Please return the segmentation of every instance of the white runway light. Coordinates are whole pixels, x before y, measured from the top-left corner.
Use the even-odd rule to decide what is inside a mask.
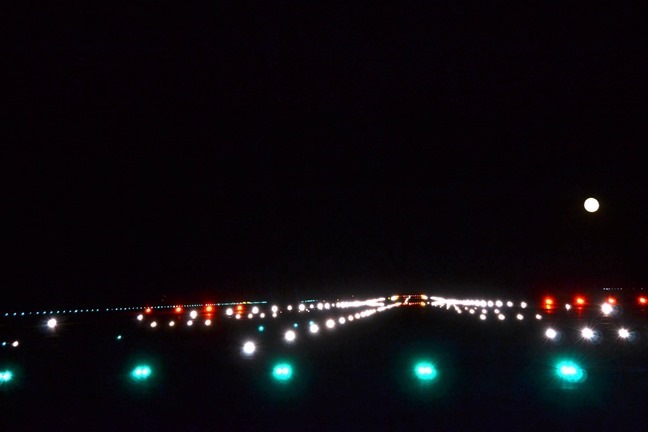
[[[558,335],[558,334],[555,329],[550,328],[545,331],[545,335],[548,339],[555,340]]]
[[[599,203],[597,199],[589,197],[591,198],[586,199],[584,203],[584,206],[585,210],[591,213],[596,212],[599,208]]]
[[[47,321],[47,327],[51,329],[54,329],[57,325],[57,320],[53,318]]]
[[[294,342],[296,338],[296,333],[292,330],[288,330],[284,335],[284,339],[288,342]]]
[[[244,355],[248,356],[252,356],[256,350],[256,346],[253,341],[249,341],[245,343],[244,344],[242,350]]]

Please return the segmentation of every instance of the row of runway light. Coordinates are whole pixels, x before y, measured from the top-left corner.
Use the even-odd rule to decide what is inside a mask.
[[[422,306],[430,306],[440,308],[444,308],[447,310],[453,310],[458,314],[462,314],[466,312],[470,315],[478,316],[480,320],[486,321],[491,313],[498,321],[505,321],[507,317],[507,310],[515,314],[515,320],[522,321],[526,318],[525,311],[527,313],[528,303],[523,301],[518,304],[510,300],[506,301],[498,300],[472,299],[448,299],[441,297],[429,296],[421,296],[421,301],[417,302]],[[534,318],[537,320],[542,320],[542,314],[535,314]]]
[[[316,335],[320,333],[322,328],[331,331],[340,326],[369,317],[401,305],[400,303],[394,303],[389,305],[385,305],[380,298],[365,302],[356,302],[344,304],[337,304],[336,306],[342,309],[366,306],[370,304],[378,307],[366,309],[355,313],[342,316],[330,317],[323,320],[323,326],[315,320],[310,320],[308,324],[308,333],[312,335]],[[286,330],[283,334],[283,339],[286,344],[294,344],[298,339],[298,330],[299,326],[296,322],[292,328]],[[243,345],[241,351],[245,357],[252,357],[256,352],[256,346],[255,342],[251,340],[247,340]]]
[[[487,320],[489,314],[493,315],[500,321],[504,321],[506,317],[505,313],[507,309],[516,308],[515,302],[511,301],[472,299],[447,299],[440,297],[430,297],[420,304],[425,305],[453,310],[459,315],[466,311],[471,315],[479,315],[479,319],[483,321]],[[604,339],[602,332],[589,326],[584,326],[578,333],[580,339],[592,343],[599,343]],[[631,342],[636,342],[639,338],[639,332],[625,327],[618,327],[614,333],[613,339]],[[552,327],[548,327],[545,331],[544,335],[546,339],[555,342],[560,342],[565,339],[566,335],[561,331]],[[601,307],[601,311],[604,316],[613,316],[616,306],[611,302],[606,302]],[[522,311],[527,310],[529,304],[523,301],[517,305]],[[524,313],[516,313],[515,317],[519,322],[525,319]],[[535,314],[535,320],[541,320],[543,318],[541,314]],[[514,310],[513,313],[518,312]]]
[[[580,339],[588,342],[597,343],[601,342],[603,339],[603,333],[591,327],[585,326],[577,333]],[[616,330],[614,339],[623,341],[634,342],[638,340],[639,334],[637,331],[623,327],[621,327]],[[558,342],[562,341],[566,336],[563,332],[555,328],[551,327],[546,329],[544,334],[547,339],[551,341]]]
[[[205,303],[201,303],[178,305],[137,306],[119,307],[93,308],[59,309],[55,310],[8,312],[3,312],[0,316],[9,317],[26,317],[30,316],[80,314],[87,313],[110,312],[146,311],[149,313],[155,310],[175,309],[179,308],[198,308],[210,306],[216,307],[217,306],[222,307],[234,305],[262,305],[267,303],[267,301],[243,301],[239,302]],[[316,300],[306,300],[303,302],[311,302]]]
[[[564,359],[557,362],[554,367],[555,376],[560,380],[569,384],[580,383],[585,381],[587,377],[586,370],[576,362],[568,359]],[[413,363],[412,376],[423,383],[433,383],[439,379],[440,372],[434,362],[429,360],[424,360]],[[293,379],[294,372],[294,368],[291,362],[287,361],[281,361],[274,364],[271,370],[271,375],[273,379],[279,382],[288,383]],[[134,382],[146,382],[154,376],[154,369],[148,364],[138,364],[130,372],[130,379]],[[0,385],[6,385],[11,383],[14,379],[14,373],[11,369],[0,370]],[[254,352],[255,346],[249,342],[243,348],[249,356]],[[565,388],[574,388],[572,387],[562,387]]]

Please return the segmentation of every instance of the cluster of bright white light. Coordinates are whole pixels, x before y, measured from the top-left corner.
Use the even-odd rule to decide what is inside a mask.
[[[426,297],[427,302],[417,302],[422,306],[429,306],[441,308],[448,310],[454,310],[457,314],[461,314],[466,310],[470,315],[474,315],[479,311],[478,318],[483,321],[487,320],[490,310],[499,321],[505,321],[507,317],[506,312],[503,308],[514,309],[515,303],[510,300],[505,301],[501,300],[471,299],[464,299],[446,298],[435,296]],[[523,321],[525,317],[521,311],[514,316],[519,321]],[[418,304],[411,299],[412,295],[406,298],[407,304]],[[528,305],[526,302],[521,302],[518,306],[522,309],[526,309]]]

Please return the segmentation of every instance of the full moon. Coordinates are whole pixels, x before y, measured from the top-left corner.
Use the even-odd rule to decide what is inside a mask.
[[[584,205],[585,210],[591,213],[596,212],[599,208],[599,202],[594,198],[589,198],[585,200]]]

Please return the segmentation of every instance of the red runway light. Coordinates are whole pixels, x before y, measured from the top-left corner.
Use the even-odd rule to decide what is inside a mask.
[[[580,297],[577,297],[575,301],[577,305],[579,305],[581,306],[585,304],[585,300],[584,298],[579,296]]]
[[[152,312],[152,309],[149,307],[148,306],[145,310],[145,314],[146,312],[147,314]]]
[[[175,312],[177,313],[181,313],[182,311],[182,307],[179,306],[175,308]]]
[[[644,297],[645,296],[640,296],[638,300],[639,304],[644,305],[648,304],[648,298]]]
[[[611,296],[607,298],[607,302],[612,305],[615,304],[616,304],[616,299],[613,297]]]
[[[205,308],[206,313],[207,312],[211,312],[213,311],[213,307],[211,305],[207,305]]]

